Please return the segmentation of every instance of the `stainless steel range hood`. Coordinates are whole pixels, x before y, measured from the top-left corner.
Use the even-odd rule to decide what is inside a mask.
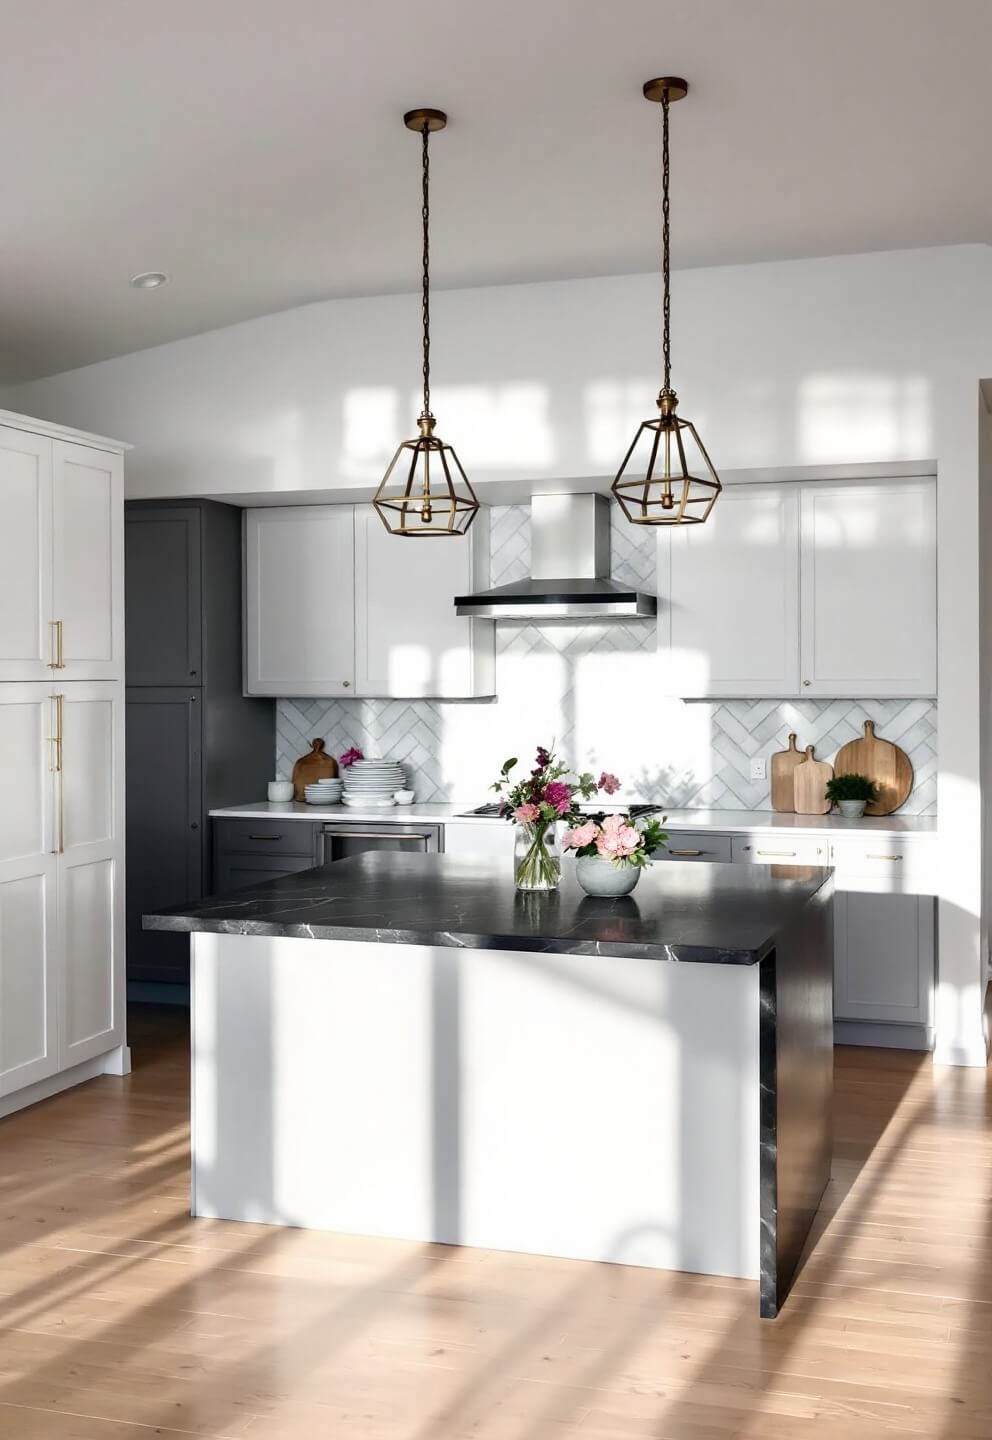
[[[533,495],[531,506],[531,578],[470,595],[454,597],[457,615],[481,618],[525,620],[563,618],[586,619],[655,617],[657,610],[657,597],[614,583],[610,578],[610,503],[605,496],[594,494]]]

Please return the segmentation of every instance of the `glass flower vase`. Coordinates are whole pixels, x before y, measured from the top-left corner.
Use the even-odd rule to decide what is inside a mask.
[[[523,891],[549,891],[558,889],[561,877],[561,854],[557,824],[553,822],[538,821],[530,823],[517,823],[515,829],[514,852],[514,876],[516,888]]]

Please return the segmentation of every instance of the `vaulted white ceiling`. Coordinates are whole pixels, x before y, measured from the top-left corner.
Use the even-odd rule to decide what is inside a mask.
[[[988,135],[992,129],[991,0],[517,0],[351,0],[0,0],[0,133],[4,138],[0,204],[0,380],[28,379],[313,300],[415,289],[419,279],[419,140],[402,127],[402,111],[423,103],[448,109],[451,125],[433,144],[435,283],[446,287],[648,270],[657,258],[659,110],[640,99],[641,81],[661,72],[687,76],[691,96],[673,110],[674,265],[697,266],[992,239],[992,188],[987,181]],[[135,292],[128,277],[149,268],[168,271],[171,283],[156,292]]]

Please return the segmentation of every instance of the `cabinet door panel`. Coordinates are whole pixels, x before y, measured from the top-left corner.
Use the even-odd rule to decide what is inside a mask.
[[[64,1068],[105,1052],[124,1042],[123,793],[117,781],[123,758],[123,697],[119,685],[81,682],[63,687],[62,829],[63,851],[59,858],[59,899],[62,976],[61,1064]]]
[[[798,494],[784,487],[748,487],[724,492],[705,524],[686,527],[660,537],[660,545],[671,549],[658,568],[662,576],[670,566],[669,596],[661,596],[661,607],[668,605],[668,616],[659,623],[659,637],[671,672],[665,688],[684,696],[785,695],[796,692],[798,684]]]
[[[932,899],[915,896],[842,892],[835,894],[835,1016],[842,1019],[929,1024],[933,969],[934,905]]]
[[[53,759],[55,749],[48,738],[53,732],[54,707],[45,686],[36,684],[6,684],[0,687],[0,840],[0,1095],[5,1095],[57,1072],[59,1065],[57,1015],[57,858],[55,854]]]
[[[184,686],[201,683],[202,660],[201,613],[201,515],[196,508],[132,506],[126,509],[125,535],[126,615],[126,672],[128,686]]]
[[[188,936],[142,929],[142,915],[202,897],[204,831],[202,827],[202,701],[198,690],[158,688],[128,689],[126,739],[128,777],[126,842],[127,858],[127,978],[149,982],[185,982],[188,978],[189,949]]]
[[[55,442],[53,448],[54,476],[53,492],[54,550],[53,618],[62,622],[63,657],[62,680],[123,677],[123,469],[121,457],[80,445]]]
[[[54,655],[50,627],[52,599],[52,442],[46,438],[0,426],[0,680],[42,680],[49,676]]]
[[[456,616],[453,597],[488,585],[488,513],[480,511],[467,537],[417,543],[388,534],[375,512],[365,507],[355,513],[356,595],[356,690],[361,695],[403,698],[472,698],[494,693],[494,623]]]
[[[932,480],[865,485],[811,485],[803,489],[801,558],[802,574],[802,694],[850,696],[923,696],[936,694],[936,494]]]
[[[354,512],[350,505],[255,508],[246,512],[245,691],[248,695],[323,696],[354,693]]]

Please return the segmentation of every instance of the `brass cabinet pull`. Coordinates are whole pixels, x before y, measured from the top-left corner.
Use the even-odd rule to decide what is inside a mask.
[[[51,633],[50,638],[50,649],[54,658],[48,662],[48,667],[54,670],[65,669],[63,645],[63,623],[60,619],[48,622]]]
[[[795,857],[797,852],[793,850],[757,850],[755,853],[760,856],[773,857]]]
[[[688,848],[669,848],[669,854],[679,856],[692,856],[697,857],[709,852],[700,849]]]
[[[874,854],[866,851],[866,859],[896,862],[902,862],[903,856],[899,854]]]
[[[49,701],[54,703],[53,717],[55,734],[49,737],[49,743],[55,746],[50,758],[49,769],[58,776],[57,785],[57,820],[58,844],[50,853],[59,854],[64,853],[64,812],[63,789],[63,734],[64,696],[59,694],[49,696]]]

